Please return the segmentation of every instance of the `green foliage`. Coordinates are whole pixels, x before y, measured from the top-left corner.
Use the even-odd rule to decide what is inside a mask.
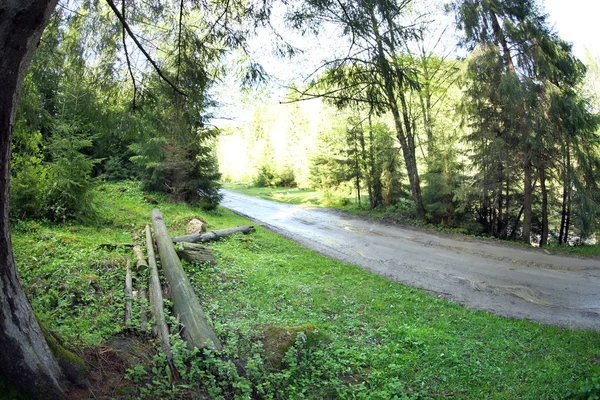
[[[42,146],[42,135],[38,132],[30,132],[22,121],[17,125],[13,142],[13,162],[11,186],[11,215],[15,218],[48,218],[54,220],[80,219],[93,216],[93,197],[90,192],[94,184],[91,175],[96,161],[83,153],[91,147],[92,143],[87,133],[74,124],[59,121],[52,126],[52,135],[45,146]],[[50,158],[44,162],[44,157]]]
[[[600,399],[600,375],[595,375],[585,378],[584,380],[580,381],[578,386],[575,391],[573,391],[569,397],[571,398],[585,400],[596,400]]]
[[[185,32],[163,41],[164,47],[179,51],[178,60],[159,60],[165,73],[177,74],[179,87],[189,92],[185,98],[165,87],[160,79],[141,65],[135,68],[140,75],[133,84],[123,82],[126,66],[119,55],[122,31],[104,3],[85,2],[76,5],[77,11],[63,9],[55,14],[35,55],[21,92],[13,142],[12,197],[11,211],[14,218],[41,217],[64,221],[90,215],[93,208],[90,190],[94,178],[114,180],[142,177],[153,189],[169,193],[174,200],[201,203],[208,209],[215,208],[220,198],[217,181],[220,177],[212,143],[218,131],[206,128],[206,110],[212,103],[206,93],[212,81],[207,71],[210,64],[217,61],[220,48],[206,48],[184,25]],[[156,18],[161,14],[174,17],[168,13],[174,8],[165,7],[161,10],[137,10],[141,19]],[[151,29],[137,33],[156,39],[156,32]],[[196,16],[195,10],[188,17]]]
[[[48,144],[48,149],[52,159],[48,169],[48,180],[50,184],[46,199],[48,210],[47,215],[50,219],[62,221],[85,217],[92,217],[94,212],[92,190],[94,183],[90,176],[96,161],[82,153],[93,145],[89,134],[76,125],[62,122],[57,122],[53,127],[53,134]]]
[[[285,166],[278,170],[269,165],[262,165],[257,171],[255,176],[253,177],[252,184],[257,187],[296,187],[296,183],[293,170],[290,166]]]
[[[46,206],[46,196],[49,185],[48,168],[43,164],[42,137],[40,132],[31,132],[20,120],[14,129],[11,177],[10,204],[10,213],[14,218],[23,219],[27,217],[38,218],[43,217]]]
[[[159,168],[161,179],[154,183],[155,187],[164,190],[172,200],[200,204],[207,210],[215,209],[222,197],[219,191],[220,186],[217,181],[220,177],[216,158],[211,148],[202,142],[207,141],[199,135],[187,143],[174,143],[164,146],[165,158]]]

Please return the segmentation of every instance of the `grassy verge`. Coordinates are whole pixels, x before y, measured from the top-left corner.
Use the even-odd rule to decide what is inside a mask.
[[[305,249],[259,226],[253,234],[234,236],[211,245],[219,264],[215,266],[184,265],[225,348],[221,353],[187,351],[173,330],[176,359],[182,380],[169,380],[164,359],[159,353],[148,364],[131,367],[127,377],[135,387],[135,395],[144,398],[332,398],[384,399],[399,398],[466,398],[525,399],[581,397],[599,393],[600,361],[600,334],[589,331],[577,331],[502,318],[475,311],[369,273],[355,266],[337,262]],[[172,234],[181,233],[190,216],[204,216],[211,230],[249,223],[224,209],[209,214],[185,205],[170,204],[157,195],[158,206],[146,203],[136,184],[108,184],[98,187],[102,218],[92,225],[53,225],[31,222],[17,224],[12,233],[19,270],[35,309],[48,326],[81,347],[103,345],[122,332],[124,264],[130,249],[99,245],[132,242],[131,232],[139,233],[150,220],[150,209],[159,207]],[[135,285],[145,282],[141,273]]]

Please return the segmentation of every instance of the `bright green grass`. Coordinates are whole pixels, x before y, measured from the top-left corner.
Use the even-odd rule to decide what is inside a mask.
[[[600,376],[600,333],[577,331],[502,318],[475,311],[369,273],[358,267],[335,261],[303,248],[258,226],[257,231],[247,236],[237,235],[211,245],[218,261],[218,266],[184,265],[204,307],[225,347],[224,352],[200,358],[175,345],[183,373],[180,383],[168,383],[162,359],[157,359],[154,371],[137,370],[131,375],[141,379],[140,396],[147,398],[209,397],[214,398],[332,398],[386,399],[399,398],[438,398],[452,395],[456,398],[533,399],[565,398]],[[160,208],[172,233],[180,234],[190,216],[204,216],[212,229],[249,224],[246,220],[222,209],[210,214],[186,205],[169,204],[160,195],[158,207],[146,203],[136,184],[104,184],[98,190],[102,218],[94,225],[53,225],[31,222],[18,224],[12,232],[17,262],[34,307],[51,328],[82,345],[90,345],[106,341],[122,329],[124,262],[131,250],[97,248],[101,243],[132,243],[131,231],[140,234],[154,207]],[[303,341],[303,336],[285,357],[283,371],[272,371],[267,368],[260,353],[261,326],[267,324],[295,325],[314,324],[320,329],[317,339]]]

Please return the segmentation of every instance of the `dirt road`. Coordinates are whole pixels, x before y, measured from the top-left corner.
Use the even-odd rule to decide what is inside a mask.
[[[380,275],[445,296],[470,307],[504,316],[537,321],[544,323],[600,331],[600,261],[588,259],[551,255],[540,249],[528,249],[517,246],[466,238],[456,235],[436,234],[382,223],[330,210],[278,203],[223,190],[224,198],[221,205],[249,218],[263,223],[269,228],[307,247],[334,258],[357,265]]]

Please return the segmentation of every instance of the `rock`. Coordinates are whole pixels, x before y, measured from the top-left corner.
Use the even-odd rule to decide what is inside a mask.
[[[262,331],[261,340],[263,344],[263,350],[265,358],[265,363],[268,368],[276,371],[281,370],[284,366],[283,360],[286,354],[296,343],[299,334],[302,332],[306,340],[303,346],[314,347],[319,342],[325,339],[316,326],[312,324],[303,324],[294,326],[272,325],[264,325],[257,327]]]
[[[202,221],[198,219],[193,219],[187,224],[186,229],[186,234],[197,234],[206,232],[206,228],[207,226],[206,222]]]

